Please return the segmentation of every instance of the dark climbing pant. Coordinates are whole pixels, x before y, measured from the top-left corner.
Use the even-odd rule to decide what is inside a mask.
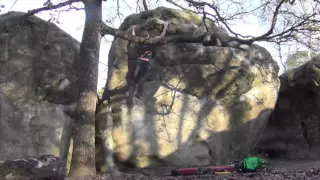
[[[149,62],[144,61],[140,60],[139,59],[135,70],[134,75],[133,81],[129,81],[131,82],[129,85],[129,98],[127,99],[128,107],[131,108],[132,108],[133,103],[133,99],[135,96],[138,84],[141,79],[142,78],[146,75],[149,69]]]
[[[137,65],[136,70],[134,76],[134,81],[136,85],[140,80],[142,78],[146,75],[149,69],[149,62],[144,61],[140,60],[138,61],[140,61]]]

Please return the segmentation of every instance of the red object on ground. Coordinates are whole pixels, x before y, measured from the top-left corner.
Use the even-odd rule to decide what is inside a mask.
[[[213,172],[220,172],[218,171],[223,170],[227,172],[233,172],[237,170],[233,167],[235,166],[228,165],[226,166],[210,166],[210,168],[211,168]]]
[[[179,169],[173,170],[171,172],[171,175],[176,175],[174,176],[181,175],[196,175],[198,172],[198,168],[183,168]]]
[[[176,169],[171,171],[171,175],[175,176],[191,175],[195,175],[210,174],[214,174],[216,172],[232,172],[236,171],[234,167],[235,166],[212,166],[200,168],[182,168]]]

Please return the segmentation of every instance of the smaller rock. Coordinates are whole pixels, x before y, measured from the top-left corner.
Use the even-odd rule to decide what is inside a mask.
[[[58,180],[62,180],[64,179],[66,175],[66,171],[65,164],[61,159],[52,155],[43,155],[39,157],[38,158],[34,157],[24,159],[8,160],[0,164],[0,179],[4,178],[5,179],[28,179],[43,180],[47,179]]]
[[[282,179],[280,175],[279,174],[275,174],[274,177],[275,180],[277,180],[280,179],[278,180]]]
[[[4,177],[7,179],[12,179],[12,173],[11,173],[7,175]]]
[[[304,179],[306,176],[306,174],[304,173],[297,173],[296,176],[298,179]]]

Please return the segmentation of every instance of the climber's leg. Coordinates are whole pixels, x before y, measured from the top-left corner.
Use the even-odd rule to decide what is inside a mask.
[[[143,87],[143,83],[139,82],[144,78],[147,73],[149,69],[149,62],[140,60],[138,60],[137,64],[135,69],[134,76],[132,79],[131,83],[129,83],[129,99],[133,99],[135,96],[138,88],[141,83]]]
[[[146,76],[149,70],[149,66],[146,62],[146,64],[143,64],[141,67],[140,73],[139,74],[138,81],[136,82],[138,87],[137,88],[136,92],[134,93],[137,93],[137,97],[138,99],[143,92],[144,87],[144,83],[146,79]]]
[[[132,69],[127,69],[130,71],[130,75],[128,71],[128,74],[127,80],[128,82],[128,96],[131,97],[132,97],[132,95],[135,90],[136,78],[139,72],[140,68],[140,66],[139,61],[134,64],[131,64]]]
[[[137,77],[141,69],[141,65],[139,64],[137,64],[135,70],[133,78],[134,82],[136,82]]]
[[[139,64],[139,69],[135,76],[135,80],[134,78],[136,84],[138,84],[141,79],[144,78],[144,77],[148,71],[148,62],[141,62],[140,66]]]
[[[133,84],[132,85],[132,89],[131,94],[132,92],[132,97],[135,97],[137,90],[139,87],[140,81],[143,76],[143,68],[139,68],[141,69],[139,70],[134,78]]]

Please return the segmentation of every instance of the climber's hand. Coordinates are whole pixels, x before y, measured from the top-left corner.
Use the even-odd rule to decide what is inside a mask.
[[[133,25],[132,28],[132,35],[135,36],[136,34],[135,33],[136,25]]]
[[[164,27],[168,27],[169,23],[169,22],[166,21],[164,24]]]

